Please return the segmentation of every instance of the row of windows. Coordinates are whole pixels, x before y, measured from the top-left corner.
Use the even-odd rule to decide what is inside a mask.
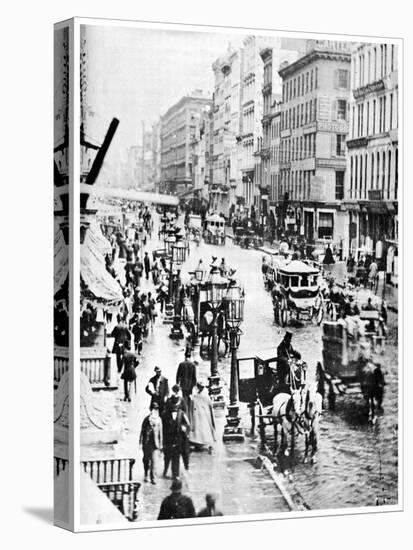
[[[381,44],[361,53],[353,59],[355,65],[353,86],[354,88],[363,86],[376,81],[387,76],[388,72],[393,72],[396,68],[396,56],[395,45]]]
[[[316,156],[316,133],[312,133],[304,136],[282,140],[280,148],[280,162],[287,162],[309,158]]]
[[[317,99],[315,99],[284,111],[281,114],[281,130],[288,128],[292,128],[293,129],[298,128],[310,122],[316,121],[317,117]]]
[[[315,176],[315,171],[301,171],[288,171],[282,172],[279,181],[279,187],[278,194],[279,198],[283,197],[287,193],[290,200],[310,200],[311,177]]]
[[[253,132],[254,128],[254,115],[255,111],[253,105],[252,107],[245,109],[243,113],[243,131],[244,133]]]
[[[285,102],[301,96],[318,88],[318,68],[316,68],[306,72],[293,79],[291,79],[283,84],[282,91],[282,101]]]
[[[382,199],[392,199],[397,200],[398,184],[398,150],[396,147],[394,161],[392,158],[392,151],[361,154],[352,156],[350,160],[350,198],[359,199],[368,199],[368,190],[382,190]],[[392,182],[394,182],[394,191],[392,188]]]
[[[397,106],[394,98],[394,94],[390,93],[388,96],[384,95],[371,101],[361,103],[353,107],[352,116],[352,137],[355,138],[372,135],[385,132],[397,128],[398,124]]]

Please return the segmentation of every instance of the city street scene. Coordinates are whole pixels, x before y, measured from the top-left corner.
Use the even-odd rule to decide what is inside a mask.
[[[80,78],[80,366],[80,523],[85,526],[143,526],[164,520],[197,522],[278,517],[293,512],[383,508],[399,504],[399,359],[398,242],[398,44],[340,41],[240,32],[231,29],[171,30],[165,27],[81,25]],[[67,443],[68,334],[67,199],[68,156],[64,144],[55,143],[55,362],[55,486],[64,490],[69,470]],[[67,115],[62,107],[58,121],[65,137]]]

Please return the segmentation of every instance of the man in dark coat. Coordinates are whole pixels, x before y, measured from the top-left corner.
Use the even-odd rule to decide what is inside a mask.
[[[216,502],[217,498],[215,494],[211,493],[207,493],[205,497],[206,503],[206,507],[200,510],[200,511],[197,515],[197,517],[202,517],[221,516],[223,515],[221,511],[216,507]]]
[[[188,416],[180,409],[179,400],[176,396],[172,401],[171,411],[164,415],[163,421],[164,435],[164,470],[163,475],[166,477],[169,465],[172,461],[172,478],[178,478],[180,470],[180,457],[182,456],[185,469],[188,470],[189,464],[189,448],[188,435],[190,427]]]
[[[151,397],[151,401],[150,408],[155,402],[158,406],[160,415],[163,414],[166,402],[169,395],[169,390],[168,379],[162,376],[160,367],[156,366],[154,370],[155,374],[149,381],[145,389],[146,393],[148,393]]]
[[[149,415],[144,418],[141,429],[140,438],[140,444],[142,445],[143,455],[143,463],[145,476],[143,481],[148,482],[148,472],[150,475],[151,483],[156,484],[155,477],[156,453],[162,449],[163,445],[163,430],[162,421],[159,415],[159,409],[158,405],[155,401],[150,407],[151,411]]]
[[[182,488],[182,483],[178,478],[172,482],[171,489],[171,494],[163,500],[160,509],[158,520],[169,519],[173,519],[192,518],[196,516],[195,509],[191,498],[181,494]]]
[[[300,359],[301,357],[300,353],[293,348],[291,344],[292,336],[292,332],[286,331],[284,338],[277,348],[277,371],[278,379],[280,387],[280,391],[285,391],[289,392],[289,384],[290,368],[289,361],[291,358],[295,358]]]
[[[126,341],[124,345],[125,352],[123,358],[123,371],[121,377],[124,382],[124,401],[131,402],[130,393],[130,384],[136,381],[136,374],[135,370],[139,363],[136,358],[136,355],[130,351],[130,342]]]
[[[187,353],[185,353],[185,360],[178,365],[177,373],[176,378],[176,382],[181,388],[184,400],[185,400],[188,411],[189,409],[189,399],[193,389],[197,382],[196,377],[196,368],[194,363],[190,359],[190,355]]]
[[[113,347],[112,352],[116,354],[117,361],[117,365],[118,373],[120,373],[123,366],[124,346],[126,342],[131,340],[131,336],[126,324],[122,321],[120,316],[118,316],[118,324],[114,328],[110,336],[115,339]]]
[[[144,266],[146,278],[147,281],[149,279],[150,265],[150,259],[148,253],[149,252],[145,252],[144,261]]]

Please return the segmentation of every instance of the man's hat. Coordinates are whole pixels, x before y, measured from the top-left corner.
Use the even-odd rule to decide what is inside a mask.
[[[159,366],[155,366],[154,371],[157,372],[161,372],[161,368]]]
[[[174,479],[170,487],[171,491],[181,491],[182,489],[182,481],[178,478],[176,479]]]
[[[159,408],[159,404],[157,402],[153,402],[150,407],[151,410],[155,409],[158,410]]]
[[[172,391],[176,393],[178,393],[180,390],[180,386],[176,384],[173,386],[172,387]]]
[[[284,338],[292,338],[293,334],[292,332],[288,331],[286,331]]]

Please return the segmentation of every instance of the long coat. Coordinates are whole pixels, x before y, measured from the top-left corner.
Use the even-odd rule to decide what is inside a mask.
[[[140,444],[142,445],[144,453],[150,451],[158,449],[162,449],[163,445],[163,426],[162,421],[160,417],[156,418],[151,418],[151,415],[149,415],[144,418],[141,429],[140,438]]]
[[[190,442],[200,445],[210,445],[216,441],[215,420],[211,401],[205,389],[193,396],[191,402],[191,416],[191,429],[189,435]]]
[[[130,333],[126,325],[122,323],[121,323],[117,325],[116,325],[113,330],[111,334],[111,336],[115,339],[113,347],[112,353],[114,353],[119,349],[119,345],[131,340]]]
[[[130,351],[126,351],[124,355],[124,365],[122,374],[120,378],[128,381],[132,381],[136,380],[136,373],[135,369],[138,364],[137,358],[136,358],[135,354]]]
[[[169,519],[192,518],[196,516],[195,509],[192,501],[190,497],[183,495],[179,493],[173,493],[166,497],[162,502],[160,510],[158,517],[158,520]]]
[[[161,375],[159,378],[155,375],[149,381],[145,389],[146,393],[148,393],[151,397],[151,406],[155,401],[159,406],[160,412],[162,412],[169,394],[169,388],[168,379]]]
[[[181,387],[183,395],[190,395],[193,389],[196,384],[196,368],[194,363],[190,361],[185,360],[179,364],[176,377],[176,383]]]
[[[163,419],[164,437],[164,446],[169,453],[174,449],[181,451],[186,447],[188,439],[188,433],[190,427],[188,417],[181,409],[177,411],[176,419],[173,418],[173,412],[164,415]]]

